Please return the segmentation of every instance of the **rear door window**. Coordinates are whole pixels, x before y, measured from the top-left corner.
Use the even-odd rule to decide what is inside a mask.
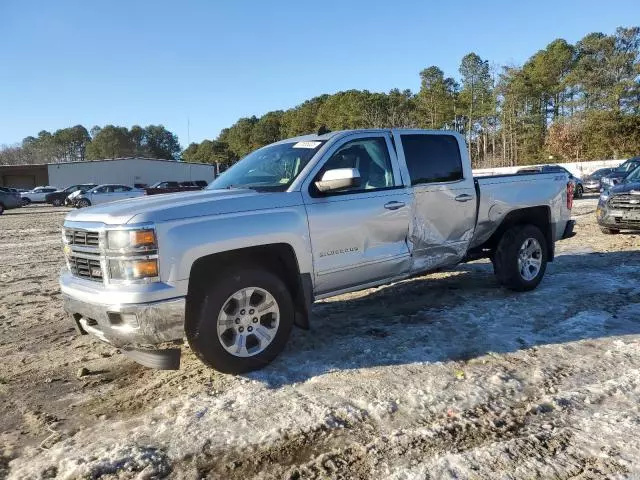
[[[463,170],[458,141],[453,135],[426,134],[402,134],[401,138],[402,146],[412,185],[442,182],[453,182],[463,179]]]

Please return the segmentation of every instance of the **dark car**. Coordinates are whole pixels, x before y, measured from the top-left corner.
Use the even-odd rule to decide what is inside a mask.
[[[631,172],[635,170],[640,164],[640,157],[634,157],[627,160],[615,169],[610,173],[601,177],[601,189],[606,189],[615,185],[622,182],[627,175]]]
[[[162,182],[158,182],[145,189],[146,195],[153,195],[158,194],[171,193],[200,190],[208,185],[203,181],[187,181],[183,182],[173,181],[164,181]],[[204,187],[200,185],[204,182]]]
[[[67,188],[50,193],[46,195],[45,199],[46,203],[51,204],[54,206],[61,206],[65,204],[65,201],[70,194],[78,190],[84,189],[85,191],[95,187],[97,184],[76,184],[67,187]]]
[[[601,194],[596,213],[597,220],[603,232],[609,234],[619,233],[620,230],[627,229],[640,230],[640,165],[636,169],[631,172],[618,184],[609,188],[604,190]]]
[[[600,182],[602,177],[612,172],[615,168],[601,168],[586,176],[582,180],[583,186],[585,191],[595,192],[600,191],[601,187],[601,183]]]
[[[16,208],[22,207],[21,197],[19,193],[12,191],[13,190],[5,187],[0,187],[0,216],[6,210]]]
[[[559,165],[545,165],[541,166],[528,167],[520,169],[515,173],[521,174],[534,173],[563,173],[567,175],[570,182],[574,183],[574,198],[581,198],[584,193],[584,189],[582,181],[565,168]]]

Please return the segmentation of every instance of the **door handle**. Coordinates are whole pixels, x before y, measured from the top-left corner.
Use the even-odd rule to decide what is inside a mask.
[[[404,202],[392,201],[393,202],[389,202],[384,205],[384,208],[390,210],[396,210],[401,208],[405,206],[405,204]]]
[[[473,199],[473,196],[468,194],[462,194],[455,197],[455,200],[459,202],[465,202],[469,201]]]

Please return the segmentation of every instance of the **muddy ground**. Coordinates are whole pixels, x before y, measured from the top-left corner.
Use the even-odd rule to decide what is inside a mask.
[[[295,330],[285,352],[267,369],[244,376],[224,376],[202,366],[185,346],[181,371],[152,371],[136,364],[117,351],[86,336],[78,337],[62,310],[57,275],[63,266],[60,229],[66,210],[40,205],[9,211],[0,217],[0,479],[9,478],[488,478],[640,478],[640,234],[603,235],[594,222],[595,198],[576,201],[577,236],[558,244],[558,256],[537,291],[518,295],[497,286],[489,263],[478,262],[388,286],[317,302],[311,331]]]

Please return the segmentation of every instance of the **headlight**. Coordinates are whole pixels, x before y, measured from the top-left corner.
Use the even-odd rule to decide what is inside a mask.
[[[138,229],[136,230],[114,230],[107,233],[108,250],[124,251],[129,250],[137,251],[145,250],[153,250],[157,249],[156,237],[154,229]]]
[[[152,279],[158,277],[158,270],[157,259],[131,259],[133,260],[119,259],[116,260],[112,259],[108,260],[110,277],[113,280],[133,280]]]

